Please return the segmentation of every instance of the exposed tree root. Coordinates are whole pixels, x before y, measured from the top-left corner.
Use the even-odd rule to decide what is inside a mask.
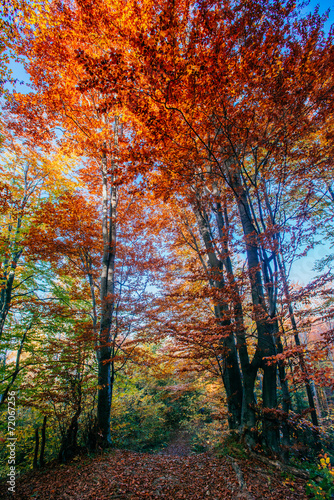
[[[249,500],[254,500],[254,498],[249,492],[241,470],[237,463],[231,456],[227,456],[226,458],[230,461],[232,467],[236,474],[239,485],[241,492],[242,493],[237,496],[237,498],[241,498]]]
[[[305,471],[303,471],[294,467],[286,465],[279,461],[278,460],[274,461],[260,455],[258,455],[253,452],[252,453],[249,449],[248,454],[249,456],[264,463],[265,464],[281,470],[287,473],[303,479],[309,479],[309,473]]]

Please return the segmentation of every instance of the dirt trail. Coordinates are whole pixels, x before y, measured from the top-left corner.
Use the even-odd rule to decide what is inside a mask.
[[[191,454],[190,435],[185,431],[179,430],[174,433],[167,447],[163,450],[156,454],[163,455],[169,455],[173,456],[174,455],[182,457],[183,456],[187,456]]]
[[[6,496],[7,485],[3,482],[0,486],[0,498],[13,498],[21,500],[35,499],[44,500],[145,500],[165,499],[172,500],[230,500],[234,499],[255,500],[302,500],[307,498],[304,489],[305,481],[298,480],[284,484],[277,471],[265,470],[262,463],[255,460],[237,460],[229,458],[217,458],[206,453],[193,454],[190,449],[189,436],[181,431],[174,435],[168,447],[159,453],[153,454],[116,450],[94,458],[79,457],[70,464],[38,471],[33,471],[17,479],[16,494],[10,497]],[[240,476],[245,484],[241,487]]]

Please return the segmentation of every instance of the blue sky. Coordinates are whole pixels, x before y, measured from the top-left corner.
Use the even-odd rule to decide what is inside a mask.
[[[321,14],[325,12],[327,11],[325,10],[331,9],[331,10],[328,21],[327,21],[325,26],[327,30],[329,29],[330,25],[334,23],[334,5],[333,0],[323,0],[320,2],[316,0],[311,0],[309,4],[304,10],[304,12],[313,11],[317,5],[319,5]]]

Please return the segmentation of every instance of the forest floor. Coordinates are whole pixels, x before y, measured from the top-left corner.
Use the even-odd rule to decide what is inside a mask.
[[[277,469],[271,467],[256,459],[238,459],[227,456],[220,458],[208,453],[191,453],[189,435],[182,431],[176,433],[165,450],[155,453],[144,453],[122,450],[107,452],[93,458],[78,457],[68,464],[55,466],[37,471],[32,471],[19,477],[16,482],[16,493],[12,496],[6,496],[7,484],[0,484],[0,498],[13,498],[21,500],[32,499],[47,500],[51,499],[70,500],[106,500],[165,499],[174,500],[178,499],[191,500],[250,499],[272,500],[308,499],[305,493],[305,479],[285,479]]]

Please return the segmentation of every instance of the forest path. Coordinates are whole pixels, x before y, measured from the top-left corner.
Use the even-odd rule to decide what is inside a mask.
[[[304,487],[306,482],[298,479],[284,483],[280,474],[275,471],[263,468],[263,463],[252,460],[236,460],[228,458],[218,458],[206,453],[201,453],[182,456],[178,454],[151,454],[120,450],[116,450],[94,458],[80,457],[68,464],[38,471],[32,471],[17,479],[15,496],[6,496],[7,485],[4,481],[0,486],[0,498],[13,498],[21,500],[35,499],[44,500],[145,500],[165,499],[172,500],[230,500],[234,499],[257,500],[302,500],[307,498]],[[241,487],[240,474],[242,474],[245,486]],[[171,450],[177,450],[171,442]],[[179,451],[185,450],[182,446]]]
[[[183,430],[177,430],[172,436],[166,448],[156,454],[160,455],[183,456],[187,456],[191,454],[191,438],[187,431]]]

